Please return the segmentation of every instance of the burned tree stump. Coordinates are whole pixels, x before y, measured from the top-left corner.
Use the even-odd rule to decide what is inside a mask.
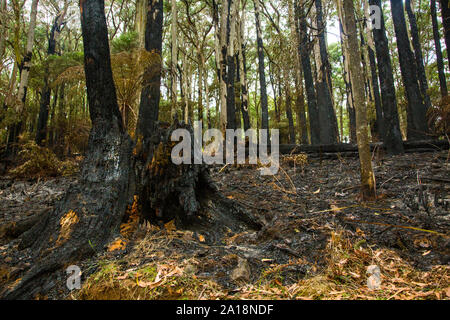
[[[83,164],[78,183],[71,186],[63,199],[32,228],[23,235],[18,249],[28,249],[32,254],[33,266],[25,272],[21,281],[9,287],[2,295],[7,299],[25,299],[32,298],[39,294],[45,294],[56,285],[54,277],[55,272],[63,272],[67,266],[75,264],[104,250],[109,242],[118,236],[120,224],[123,220],[127,208],[137,194],[143,220],[148,220],[153,223],[166,222],[175,219],[177,227],[200,231],[209,236],[208,240],[212,242],[222,238],[228,231],[239,232],[249,229],[259,230],[262,224],[257,219],[235,202],[222,195],[210,178],[208,168],[203,165],[174,165],[171,160],[171,151],[174,144],[170,139],[172,132],[177,129],[187,129],[193,134],[191,126],[176,122],[171,127],[159,126],[145,147],[139,141],[133,151],[133,144],[127,134],[104,132],[103,127],[95,127],[91,133],[88,154]],[[98,144],[104,147],[98,149]]]

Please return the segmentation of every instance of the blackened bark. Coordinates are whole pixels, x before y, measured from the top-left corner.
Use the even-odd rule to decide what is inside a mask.
[[[300,37],[299,46],[298,50],[301,58],[307,96],[309,116],[310,127],[311,145],[320,144],[320,125],[319,114],[317,105],[316,92],[311,68],[310,53],[308,41],[306,17],[305,17],[303,9],[295,2],[296,27],[298,28],[298,33]]]
[[[368,50],[369,60],[371,72],[371,78],[374,96],[374,100],[376,113],[376,132],[380,140],[382,140],[384,135],[384,117],[383,113],[379,86],[378,82],[378,78],[376,66],[375,54],[372,48],[369,45]]]
[[[384,121],[384,131],[383,140],[386,147],[387,153],[391,155],[400,154],[404,152],[400,128],[396,95],[391,61],[388,40],[386,34],[385,22],[383,12],[380,18],[381,28],[379,29],[374,28],[373,33],[377,59],[381,93]],[[369,0],[370,5],[375,5],[381,8],[381,0]]]
[[[411,50],[411,45],[408,36],[402,0],[390,0],[391,8],[397,42],[397,47],[399,55],[400,67],[405,88],[407,100],[408,100],[407,114],[408,132],[408,140],[414,140],[425,139],[428,131],[427,121],[423,121],[426,119],[426,106],[422,98],[417,73],[417,68],[413,53]]]
[[[269,129],[268,106],[267,87],[265,73],[264,52],[261,27],[260,22],[259,11],[260,5],[259,0],[255,0],[255,15],[257,34],[257,40],[258,60],[259,64],[258,65],[259,79],[260,83],[261,115],[261,129]]]
[[[430,8],[431,12],[433,30],[433,34],[435,46],[436,54],[437,65],[440,85],[441,96],[444,97],[448,95],[448,90],[447,86],[442,52],[440,40],[440,36],[437,17],[436,0],[431,0]]]
[[[295,130],[293,118],[292,109],[292,102],[291,89],[289,83],[287,83],[286,90],[286,101],[285,99],[286,107],[286,115],[288,120],[289,126],[289,143],[291,144],[295,144]]]
[[[243,43],[241,47],[242,52],[242,56],[243,70],[244,74],[240,75],[243,79],[244,80],[241,84],[241,108],[243,120],[244,128],[245,132],[246,131],[251,128],[250,127],[250,121],[248,109],[248,91],[246,78],[247,76],[246,56],[245,47]]]
[[[236,70],[236,65],[234,57],[228,54],[227,57],[228,72],[227,73],[227,97],[226,101],[227,113],[227,122],[226,129],[236,129],[236,121],[235,108],[236,110],[235,101],[235,86],[234,86]]]
[[[3,297],[9,299],[30,299],[41,293],[47,293],[55,284],[55,272],[63,273],[65,264],[78,261],[102,250],[114,231],[118,230],[131,194],[129,188],[130,164],[132,144],[122,125],[122,121],[117,102],[111,67],[107,28],[103,0],[80,1],[81,19],[83,36],[85,73],[90,112],[93,127],[89,139],[88,150],[80,172],[79,183],[71,186],[62,200],[55,205],[54,211],[47,214],[34,227],[24,234],[20,246],[21,250],[29,247],[35,262],[17,284],[4,293]]]
[[[318,34],[320,53],[320,57],[321,61],[320,66],[320,70],[317,70],[319,75],[317,86],[317,99],[319,111],[320,127],[320,143],[325,144],[338,143],[338,131],[337,120],[333,104],[331,88],[331,81],[328,76],[331,68],[328,59],[327,46],[325,38],[325,28],[323,20],[322,0],[315,0]]]
[[[160,97],[161,76],[162,68],[162,45],[163,23],[163,0],[148,0],[147,15],[145,33],[145,49],[152,53],[151,65],[145,70],[144,77],[144,83],[141,95],[139,114],[139,119],[137,127],[138,134],[145,140],[150,138],[154,130],[156,121],[158,120]]]
[[[444,30],[444,35],[447,51],[447,59],[449,62],[450,56],[450,9],[448,0],[440,0],[441,6],[441,13]]]
[[[411,6],[411,0],[406,0],[405,5],[409,20],[413,46],[418,78],[423,101],[424,101],[426,109],[427,111],[431,106],[431,101],[427,91],[428,90],[428,86],[424,64],[422,51],[418,29],[415,15]]]
[[[44,75],[44,85],[41,96],[40,107],[35,141],[37,145],[41,145],[46,138],[47,134],[47,125],[49,114],[51,93],[51,89],[49,83],[49,67],[47,62],[46,69]],[[56,34],[61,32],[62,22],[60,18],[60,12],[54,20],[50,34],[48,44],[47,57],[53,56],[56,52],[56,40],[55,38]]]

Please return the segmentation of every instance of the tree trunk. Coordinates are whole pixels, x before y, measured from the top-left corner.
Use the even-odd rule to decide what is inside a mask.
[[[297,32],[300,36],[299,48],[298,48],[301,60],[307,95],[310,128],[311,144],[320,144],[320,124],[319,115],[313,77],[311,69],[311,62],[310,60],[306,18],[304,14],[304,8],[295,2],[296,25],[299,28]]]
[[[40,104],[40,108],[35,141],[37,145],[42,145],[47,135],[47,125],[49,113],[50,105],[51,89],[49,83],[49,66],[47,61],[44,77],[44,87],[42,91]],[[59,12],[57,16],[55,17],[48,42],[48,46],[47,57],[49,57],[56,54],[56,44],[60,34],[62,25],[66,22],[64,20],[67,12],[68,6],[68,2],[66,2],[63,11]]]
[[[319,111],[320,127],[320,143],[323,144],[338,143],[338,133],[337,120],[333,104],[332,93],[331,89],[332,85],[328,77],[331,69],[328,58],[327,46],[325,36],[326,29],[323,21],[322,0],[315,0],[316,16],[318,35],[319,54],[320,58],[317,62],[318,81],[317,86],[317,99]]]
[[[417,75],[417,68],[408,35],[404,13],[404,10],[402,0],[390,0],[395,32],[397,41],[397,47],[399,55],[399,59],[402,76],[408,102],[407,112],[408,132],[408,140],[414,140],[425,139],[428,131],[427,121],[423,121],[426,119],[426,106],[422,98]]]
[[[405,5],[409,20],[410,28],[411,33],[415,59],[417,70],[418,78],[423,101],[424,101],[426,109],[427,111],[431,106],[431,101],[427,91],[428,91],[428,86],[426,74],[424,64],[422,51],[418,29],[415,15],[413,11],[412,5],[410,0],[406,0]]]
[[[448,0],[440,0],[441,6],[441,11],[442,21],[444,29],[444,37],[446,45],[447,51],[447,61],[449,64],[450,54],[450,9]]]
[[[236,4],[239,4],[239,1],[235,0],[231,5],[229,17],[230,30],[228,42],[227,55],[227,65],[228,69],[227,76],[227,91],[226,110],[227,114],[226,119],[227,119],[226,128],[229,129],[236,129],[236,114],[235,87],[236,69],[235,50],[236,26],[236,21],[235,17],[237,9]]]
[[[238,38],[238,51],[239,71],[240,75],[241,95],[241,109],[243,120],[244,130],[247,131],[251,126],[250,124],[249,111],[248,109],[249,105],[248,86],[247,77],[246,58],[244,42],[244,34],[245,14],[244,10],[242,14],[239,18],[239,22],[237,31],[238,33],[237,40]]]
[[[295,131],[293,118],[292,111],[292,97],[291,92],[290,81],[289,76],[287,70],[285,70],[285,88],[286,96],[285,101],[286,115],[288,120],[289,128],[289,143],[291,144],[295,144]]]
[[[2,22],[0,22],[0,62],[3,58],[3,55],[5,51],[5,48],[7,35],[5,31],[7,30],[5,21],[6,21],[3,17],[6,15],[7,11],[7,0],[1,0],[0,5],[0,14],[2,17]]]
[[[439,77],[440,85],[441,96],[444,97],[448,95],[448,90],[446,80],[444,65],[442,51],[441,46],[439,29],[437,17],[436,0],[431,0],[430,8],[431,12],[433,31],[433,35],[435,46],[437,65],[438,73]]]
[[[163,23],[163,0],[145,0],[147,3],[145,12],[147,12],[144,41],[146,50],[152,53],[151,65],[148,66],[144,73],[143,88],[141,92],[141,96],[139,112],[139,120],[137,126],[138,135],[149,138],[155,127],[156,121],[158,120],[160,97],[160,93],[162,66],[162,45]]]
[[[23,113],[25,105],[27,92],[28,88],[28,82],[31,65],[32,56],[32,52],[34,44],[36,24],[37,11],[38,5],[39,0],[33,0],[31,5],[30,22],[27,38],[26,52],[22,60],[21,64],[20,81],[18,90],[17,101],[15,108],[16,115],[21,118],[18,121],[11,125],[9,129],[10,133],[10,137],[8,143],[10,145],[15,145],[18,141],[18,137],[22,130],[23,120]],[[0,52],[1,53],[4,48]]]
[[[130,196],[129,183],[132,144],[122,125],[122,121],[117,102],[111,67],[103,0],[80,2],[81,19],[84,43],[86,84],[93,127],[90,135],[88,151],[80,173],[79,183],[71,186],[65,196],[55,207],[54,211],[47,214],[23,236],[20,249],[30,247],[36,261],[17,284],[4,293],[4,299],[29,299],[40,293],[45,292],[55,285],[54,273],[61,270],[66,264],[91,255],[101,250],[111,236],[111,232],[118,229]]]
[[[255,16],[257,36],[258,65],[258,69],[260,85],[261,105],[261,129],[269,129],[268,104],[267,89],[265,73],[264,52],[262,36],[262,32],[260,22],[260,0],[254,0],[255,8]]]
[[[300,56],[298,51],[299,45],[299,36],[297,32],[296,24],[293,9],[293,5],[291,0],[288,0],[288,19],[290,26],[291,48],[295,61],[295,76],[296,96],[296,100],[295,104],[296,106],[297,130],[300,136],[300,144],[308,144],[308,137],[307,130],[305,109],[304,98],[304,91],[302,77],[301,63]]]
[[[230,35],[230,13],[232,4],[232,0],[227,0],[222,3],[222,9],[220,17],[220,58],[219,63],[220,73],[220,77],[219,81],[220,85],[220,127],[223,132],[227,129],[228,100],[228,85],[227,60],[227,54],[229,42],[228,42]]]
[[[344,29],[346,36],[345,45],[347,46],[350,67],[356,110],[357,142],[361,168],[361,181],[363,198],[368,200],[376,198],[374,175],[372,167],[368,130],[365,93],[364,89],[363,72],[361,65],[361,55],[358,41],[354,6],[352,0],[343,0]]]
[[[172,14],[171,33],[171,80],[172,78],[171,85],[171,100],[172,104],[171,109],[171,118],[173,119],[175,115],[177,115],[178,111],[177,96],[177,63],[178,59],[177,28],[177,11],[176,0],[172,0],[171,5]]]
[[[391,155],[400,154],[404,152],[400,128],[397,103],[394,80],[390,55],[388,40],[386,34],[385,22],[383,13],[381,10],[380,22],[381,26],[380,29],[373,28],[374,41],[378,65],[377,63],[380,83],[381,94],[384,122],[384,131],[383,140],[386,146],[387,153]],[[381,0],[369,0],[370,5],[375,5],[382,9]]]

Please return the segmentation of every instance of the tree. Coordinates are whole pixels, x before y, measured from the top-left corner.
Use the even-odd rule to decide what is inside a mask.
[[[137,125],[137,130],[138,134],[142,135],[142,139],[150,139],[151,135],[154,131],[155,124],[158,119],[159,108],[162,65],[162,52],[163,14],[163,0],[148,0],[146,9],[147,13],[145,32],[145,49],[153,54],[150,64],[144,73],[143,88],[141,94],[139,117],[139,122]]]
[[[171,49],[172,47],[171,54],[171,98],[172,104],[171,111],[171,115],[172,119],[178,112],[177,99],[177,63],[178,59],[177,26],[177,7],[176,0],[172,0],[171,5],[172,14],[171,33]]]
[[[440,36],[437,17],[436,0],[431,0],[430,8],[432,20],[433,31],[433,35],[435,47],[437,64],[438,73],[439,77],[440,85],[441,96],[444,97],[448,95],[448,92],[446,80],[444,68],[443,56],[442,53]]]
[[[41,145],[46,138],[47,134],[47,125],[50,107],[51,91],[48,78],[49,70],[47,64],[46,71],[44,75],[44,87],[42,90],[39,114],[35,141],[37,145]],[[47,57],[50,57],[56,54],[56,45],[60,35],[62,26],[65,24],[65,16],[67,12],[68,8],[69,2],[66,0],[64,4],[64,8],[58,11],[53,23],[48,41]]]
[[[295,2],[296,27],[299,28],[297,32],[300,37],[299,46],[298,48],[301,59],[303,73],[304,77],[307,96],[309,116],[309,122],[311,140],[311,144],[320,144],[320,126],[319,113],[317,105],[316,92],[311,67],[311,63],[309,53],[309,49],[307,27],[306,19],[302,5]]]
[[[399,56],[400,67],[404,86],[408,103],[407,111],[408,133],[408,140],[418,140],[425,139],[427,136],[428,129],[426,118],[426,114],[427,110],[426,105],[421,94],[421,90],[419,85],[417,67],[413,52],[411,50],[411,44],[409,40],[404,13],[404,8],[401,0],[391,0],[391,8],[397,42],[397,48]]]
[[[316,17],[318,33],[319,57],[317,65],[318,78],[317,85],[317,99],[319,112],[320,126],[320,144],[328,144],[337,143],[338,139],[338,132],[337,121],[332,98],[332,87],[330,73],[331,75],[330,64],[328,58],[327,46],[325,36],[326,29],[323,20],[322,0],[315,0]]]
[[[428,87],[427,79],[425,70],[423,58],[422,49],[420,42],[419,33],[418,29],[415,15],[411,4],[411,0],[406,0],[405,5],[409,20],[415,59],[417,70],[417,74],[418,78],[423,101],[427,110],[431,107],[431,101],[427,91]]]
[[[257,35],[257,41],[258,63],[258,69],[260,85],[261,105],[261,129],[269,129],[268,106],[267,88],[266,81],[265,73],[264,52],[261,27],[260,20],[260,0],[254,0],[255,12],[255,16]]]
[[[372,167],[371,156],[369,141],[365,93],[364,89],[363,72],[361,65],[361,54],[358,41],[354,6],[352,0],[343,0],[343,13],[344,19],[343,23],[346,36],[345,41],[349,55],[349,64],[356,109],[356,113],[357,139],[361,170],[361,188],[363,199],[368,200],[376,198],[374,175]]]
[[[21,116],[24,110],[28,88],[28,83],[31,65],[32,57],[32,52],[34,44],[36,24],[37,11],[39,0],[33,0],[31,5],[30,22],[27,38],[26,52],[22,60],[21,65],[21,73],[19,86],[18,90],[17,103],[15,109],[17,116]],[[20,118],[10,129],[10,135],[9,144],[13,143],[17,143],[17,139],[20,132],[21,132],[23,123]]]
[[[293,4],[291,0],[288,0],[288,19],[290,26],[290,46],[292,54],[294,58],[295,72],[295,79],[296,95],[295,108],[297,119],[297,130],[300,135],[300,144],[308,144],[308,137],[307,130],[305,109],[304,98],[304,90],[303,85],[301,65],[301,61],[298,49],[299,47],[299,35],[297,32],[296,24],[296,20],[294,16]]]
[[[400,128],[396,95],[395,86],[388,40],[386,34],[385,22],[383,12],[381,10],[380,21],[380,28],[374,28],[373,33],[377,59],[378,74],[380,82],[381,95],[383,111],[384,127],[384,135],[382,137],[386,147],[387,153],[391,155],[400,154],[404,152]],[[369,0],[370,5],[378,6],[382,10],[381,0]]]
[[[444,28],[444,37],[447,49],[447,59],[450,59],[450,9],[448,0],[440,0],[441,6],[441,12],[442,20]]]

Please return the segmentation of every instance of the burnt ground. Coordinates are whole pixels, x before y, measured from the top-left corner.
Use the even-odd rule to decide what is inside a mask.
[[[237,235],[230,231],[223,239],[207,231],[180,230],[172,222],[161,228],[138,222],[134,217],[136,208],[130,208],[130,219],[122,225],[121,236],[102,254],[81,264],[83,286],[81,290],[69,293],[65,286],[65,276],[54,280],[60,285],[45,298],[54,299],[162,299],[185,298],[203,299],[220,298],[275,298],[288,299],[297,298],[328,299],[339,298],[388,299],[428,298],[448,299],[450,295],[450,170],[449,151],[410,154],[387,158],[376,156],[374,162],[378,199],[373,202],[361,202],[359,194],[359,161],[355,157],[331,159],[309,158],[285,159],[278,176],[261,176],[257,168],[249,166],[212,168],[212,175],[219,188],[227,198],[235,200],[260,219],[264,226],[260,231],[248,230]],[[30,263],[25,253],[17,251],[18,240],[12,235],[2,233],[6,226],[50,209],[71,183],[76,183],[76,178],[60,178],[20,181],[5,176],[0,178],[0,286],[10,285],[21,270],[27,269]],[[382,273],[382,286],[376,291],[368,290],[366,284],[368,276],[365,272],[369,265],[378,265]]]

